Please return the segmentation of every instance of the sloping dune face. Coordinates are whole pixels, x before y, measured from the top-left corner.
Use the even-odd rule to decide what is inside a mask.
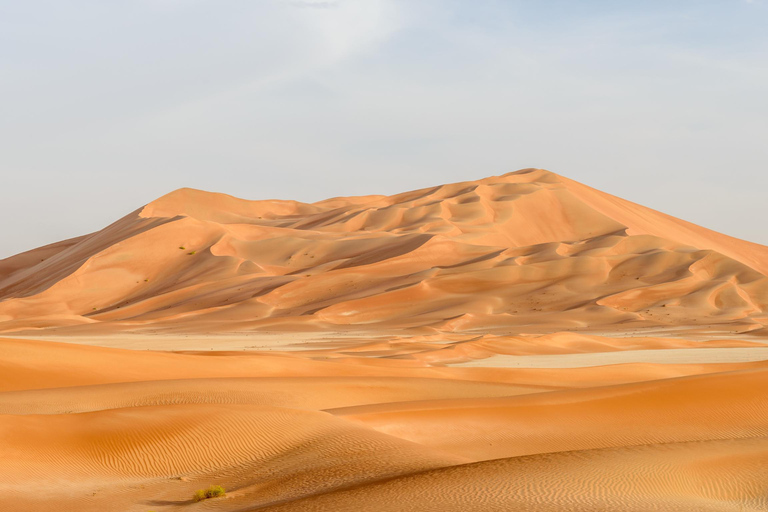
[[[250,329],[320,330],[429,327],[441,331],[492,330],[524,325],[569,328],[634,324],[646,326],[739,324],[744,328],[761,328],[768,320],[768,248],[721,235],[611,196],[546,171],[530,169],[473,182],[457,183],[391,196],[339,198],[308,204],[289,201],[251,201],[189,189],[177,190],[95,234],[49,246],[0,261],[0,330],[7,332],[74,325],[97,332],[159,328],[172,331],[235,331]]]
[[[768,512],[768,248],[724,236],[622,200],[543,170],[530,169],[500,176],[395,195],[337,198],[310,204],[287,201],[251,201],[189,189],[174,191],[94,234],[56,243],[0,261],[0,477],[0,512],[341,511]],[[195,492],[222,485],[227,494],[197,502]]]

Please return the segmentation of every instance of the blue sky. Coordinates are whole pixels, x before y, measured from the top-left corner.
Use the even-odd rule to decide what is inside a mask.
[[[285,198],[312,201],[338,195],[397,192],[443,183],[474,179],[527,167],[542,167],[631,200],[738,237],[768,244],[766,188],[768,181],[768,0],[672,1],[665,2],[448,0],[90,0],[0,0],[0,176],[0,225],[2,229],[0,257],[98,229],[172,189],[188,186],[254,199]]]

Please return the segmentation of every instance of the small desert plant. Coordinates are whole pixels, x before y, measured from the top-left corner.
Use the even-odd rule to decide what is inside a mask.
[[[188,255],[192,255],[196,254],[196,251],[192,251],[188,253]]]
[[[183,250],[186,248],[183,246],[179,246],[180,251],[181,250]]]
[[[224,496],[225,494],[225,490],[222,486],[218,485],[212,485],[207,489],[201,489],[195,492],[193,498],[195,502],[198,502],[207,499]]]

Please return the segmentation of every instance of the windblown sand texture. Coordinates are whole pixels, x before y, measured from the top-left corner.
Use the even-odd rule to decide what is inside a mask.
[[[287,201],[249,201],[187,188],[172,192],[96,233],[26,252],[0,262],[0,511],[416,511],[767,511],[768,495],[768,248],[722,235],[598,191],[544,170],[529,169],[505,175],[389,196],[337,198],[310,204]],[[225,487],[228,495],[196,503],[192,493],[216,483]]]

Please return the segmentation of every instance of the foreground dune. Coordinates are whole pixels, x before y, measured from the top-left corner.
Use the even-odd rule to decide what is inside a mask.
[[[81,510],[232,510],[451,510],[762,510],[768,506],[766,452],[768,448],[768,347],[763,361],[736,363],[698,363],[703,349],[689,349],[689,360],[681,364],[628,363],[609,366],[565,368],[472,368],[437,366],[394,357],[386,365],[366,364],[326,349],[321,360],[312,359],[313,352],[155,352],[17,339],[0,339],[4,357],[0,374],[0,505],[10,511]],[[190,499],[194,491],[216,483],[228,489],[228,496],[197,504]]]
[[[312,204],[283,201],[250,201],[185,188],[164,196],[98,232],[0,260],[0,511],[328,511],[768,511],[768,248],[727,237],[622,200],[542,170],[531,170],[396,195],[332,199]],[[193,494],[212,485],[223,485],[227,495],[195,503]]]
[[[312,497],[261,510],[284,511],[336,510],[343,511],[367,510],[373,502],[378,511],[507,511],[511,510],[540,511],[592,511],[615,510],[638,512],[653,510],[676,511],[762,511],[768,507],[765,490],[766,468],[765,461],[768,457],[768,439],[762,438],[670,444],[570,452],[501,459],[427,471]]]
[[[382,432],[476,460],[544,453],[632,445],[716,439],[733,439],[768,435],[768,402],[765,398],[765,390],[768,385],[768,369],[757,369],[630,384],[496,398],[445,399],[358,406],[331,410],[334,414],[366,424]]]

